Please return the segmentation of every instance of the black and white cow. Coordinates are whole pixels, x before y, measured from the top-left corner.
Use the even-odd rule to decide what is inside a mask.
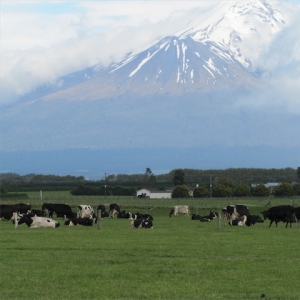
[[[137,219],[143,218],[144,219],[150,219],[152,222],[154,220],[153,216],[149,214],[142,214],[138,212],[135,214],[137,215]]]
[[[3,220],[12,220],[14,219],[13,214],[15,212],[21,214],[25,214],[31,211],[31,205],[22,203],[18,203],[18,204],[9,205],[1,204],[0,207],[0,219]]]
[[[132,220],[131,225],[132,228],[148,228],[152,229],[153,227],[153,223],[151,219],[149,218],[145,219]]]
[[[178,216],[179,213],[181,213],[188,217],[189,217],[189,207],[186,205],[177,205],[173,207],[169,215],[171,217],[173,216],[171,215]]]
[[[276,228],[278,223],[278,222],[282,222],[286,223],[286,227],[287,229],[289,223],[290,223],[290,227],[292,227],[292,222],[297,222],[296,213],[296,212],[295,208],[289,205],[282,205],[278,206],[272,207],[266,211],[262,212],[264,219],[265,220],[269,219],[270,223],[269,228],[275,220]]]
[[[24,215],[16,222],[15,223],[15,228],[24,223],[29,227],[32,228],[56,228],[60,226],[60,223],[54,220],[49,218],[39,217],[32,213],[29,213]],[[17,218],[16,213],[13,214],[15,214],[15,218]]]
[[[74,218],[69,220],[68,220],[63,224],[70,226],[93,226],[93,219],[87,218]]]
[[[209,215],[203,216],[197,214],[193,214],[191,218],[193,220],[200,220],[200,222],[209,222],[218,216],[217,215],[215,212],[211,211],[210,211]]]
[[[232,220],[231,224],[229,221],[229,225],[236,226],[246,226],[247,216],[243,215],[245,216],[240,217],[242,218],[237,218],[233,220]]]
[[[232,221],[232,225],[235,226],[247,226],[249,227],[255,225],[257,223],[263,223],[264,221],[261,217],[257,215],[253,215],[249,214],[250,215],[246,215],[242,216],[244,217],[238,218]]]
[[[31,209],[30,213],[37,216],[38,217],[46,217],[46,213],[45,212],[41,210]],[[16,216],[15,214],[12,220],[12,223],[15,224],[15,222],[20,220],[25,214],[26,216],[26,213],[21,213],[17,212]]]
[[[120,211],[117,215],[117,218],[122,219],[129,218],[126,216],[129,216],[128,212],[127,214],[125,210],[122,210],[124,211]]]
[[[93,219],[95,216],[94,211],[92,207],[93,206],[87,205],[78,205],[77,219],[78,218],[86,218]]]
[[[109,215],[109,213],[104,211],[103,213],[101,210],[101,218],[110,218]]]
[[[97,211],[97,213],[100,209],[101,213],[101,214],[106,211],[105,209],[105,205],[100,204],[99,206],[98,204]]]
[[[69,205],[63,204],[44,203],[42,206],[42,211],[43,211],[50,217],[48,218],[53,218],[53,213],[55,213],[60,216],[64,218],[71,218],[73,217],[73,213],[71,208]]]
[[[222,209],[223,215],[224,215],[224,219],[225,223],[228,219],[229,220],[229,224],[233,226],[232,221],[236,219],[242,219],[245,224],[247,220],[247,216],[250,214],[247,206],[243,205],[228,205],[227,207]],[[246,218],[243,217],[246,216]]]
[[[110,204],[109,213],[110,217],[112,217],[113,218],[115,214],[119,214],[120,212],[120,208],[118,204],[114,203],[112,204]]]

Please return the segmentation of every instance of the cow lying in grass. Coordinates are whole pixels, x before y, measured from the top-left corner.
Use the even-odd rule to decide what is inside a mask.
[[[209,222],[215,218],[217,218],[217,214],[215,212],[211,211],[210,210],[210,214],[206,216],[202,216],[195,214],[192,215],[191,219],[194,220],[200,220],[200,222]]]
[[[22,216],[18,221],[18,218],[17,213],[14,213],[15,219],[15,228],[24,223],[30,228],[56,228],[60,226],[60,223],[54,220],[49,218],[39,217],[32,213],[27,214]]]
[[[232,220],[232,226],[247,226],[249,227],[255,225],[257,223],[263,223],[264,221],[260,216],[256,215],[251,215],[251,214],[247,216],[243,216],[242,218],[238,218],[234,220]]]
[[[69,220],[68,220],[63,224],[70,226],[93,226],[94,221],[92,220],[94,219],[86,218],[74,218]]]
[[[134,228],[148,228],[152,229],[153,227],[153,223],[151,219],[149,218],[145,219],[143,219],[133,220],[131,223],[131,227]]]

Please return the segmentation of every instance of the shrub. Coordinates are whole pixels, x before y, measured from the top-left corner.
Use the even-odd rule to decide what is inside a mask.
[[[209,192],[207,188],[199,186],[197,187],[196,187],[193,193],[194,198],[205,198],[209,196]]]
[[[186,198],[190,197],[189,192],[189,190],[187,186],[185,185],[177,185],[174,189],[172,193],[172,198]]]

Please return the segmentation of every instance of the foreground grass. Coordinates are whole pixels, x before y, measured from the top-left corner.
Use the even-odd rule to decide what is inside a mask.
[[[10,222],[0,221],[1,299],[218,299],[260,299],[261,294],[266,294],[265,299],[300,299],[300,289],[299,285],[300,271],[300,229],[295,226],[286,229],[281,222],[278,228],[268,228],[269,223],[258,224],[253,227],[231,227],[227,226],[217,229],[217,221],[203,223],[182,217],[168,218],[169,210],[152,210],[154,218],[154,230],[130,229],[130,220],[114,219],[102,219],[100,231],[95,224],[92,228],[63,226],[63,219],[58,229],[30,229],[22,225],[16,231]]]

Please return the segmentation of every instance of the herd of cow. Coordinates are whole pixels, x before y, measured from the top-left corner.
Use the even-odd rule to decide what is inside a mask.
[[[121,211],[119,205],[114,203],[109,205],[109,212],[106,212],[106,209],[104,205],[100,205],[96,208],[98,213],[100,210],[101,217],[96,215],[92,206],[88,205],[78,205],[78,209],[77,213],[74,213],[69,205],[63,204],[44,203],[41,210],[32,209],[30,204],[18,203],[19,204],[8,205],[0,204],[0,216],[1,220],[10,220],[15,224],[15,228],[22,224],[26,224],[29,228],[44,228],[49,227],[56,228],[60,226],[59,222],[52,219],[54,214],[59,217],[67,219],[64,224],[70,226],[91,226],[96,223],[97,220],[101,218],[113,218],[117,213],[117,218],[131,219],[131,227],[136,228],[153,228],[153,217],[148,214],[133,213],[129,212]]]
[[[1,220],[10,220],[15,224],[15,228],[22,224],[27,224],[28,227],[33,228],[51,227],[55,228],[60,226],[59,222],[52,219],[54,214],[58,217],[67,219],[64,224],[70,226],[92,226],[95,222],[101,218],[114,218],[115,214],[119,218],[127,219],[131,220],[131,228],[153,228],[153,217],[149,214],[145,214],[126,212],[125,210],[121,211],[119,205],[114,203],[109,205],[109,212],[106,212],[105,205],[99,205],[96,210],[101,213],[101,217],[96,215],[91,205],[78,205],[78,210],[75,214],[69,205],[63,204],[44,203],[41,210],[32,209],[29,204],[19,203],[18,204],[8,205],[0,204],[0,216]],[[261,212],[263,219],[258,215],[251,214],[247,206],[243,205],[229,205],[222,209],[224,224],[228,223],[232,226],[252,226],[257,223],[262,223],[266,220],[270,220],[269,228],[274,221],[277,227],[278,222],[285,222],[287,228],[289,224],[296,223],[299,225],[300,217],[300,207],[295,207],[288,205],[281,205],[272,207],[265,211]],[[221,218],[220,214],[210,210],[209,215],[203,216],[194,213],[191,218],[193,220],[198,220],[201,222],[209,222],[215,218]],[[188,205],[177,205],[172,208],[169,217],[176,216],[180,213],[188,217],[190,212]]]
[[[222,209],[224,224],[228,223],[232,226],[252,226],[258,223],[263,223],[266,219],[270,220],[270,224],[269,227],[271,227],[272,223],[275,222],[277,227],[278,222],[282,222],[286,223],[286,228],[290,223],[290,228],[294,222],[299,224],[300,218],[300,207],[295,207],[288,205],[281,205],[272,207],[266,211],[261,212],[263,219],[258,215],[251,214],[247,206],[243,205],[229,205]],[[220,218],[219,213],[213,212],[215,211],[210,211],[210,214],[205,216],[201,216],[197,214],[193,214],[191,218],[193,220],[198,220],[201,222],[209,222],[215,218]],[[189,207],[186,205],[178,205],[173,207],[170,213],[170,217],[174,215],[174,216],[178,216],[179,212],[189,217]]]

